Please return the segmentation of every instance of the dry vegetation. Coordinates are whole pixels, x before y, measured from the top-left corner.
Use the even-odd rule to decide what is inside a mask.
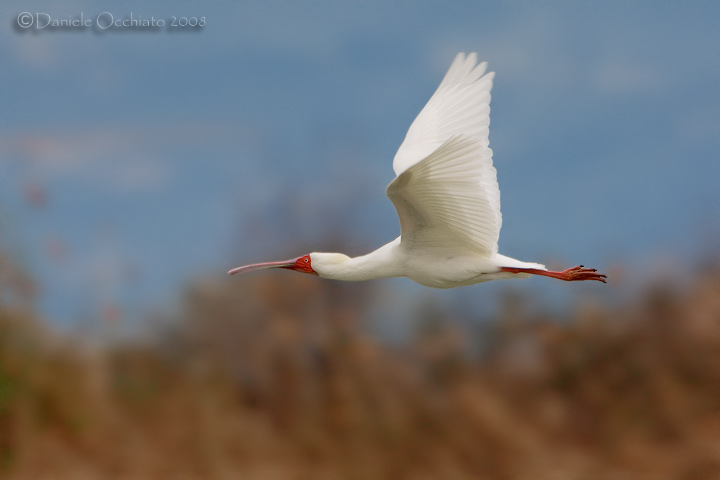
[[[692,480],[720,478],[720,273],[708,271],[689,289],[654,288],[635,304],[611,310],[587,309],[564,321],[507,316],[493,328],[480,332],[463,331],[452,322],[440,322],[419,332],[412,345],[391,348],[364,333],[360,322],[373,291],[366,287],[319,281],[297,275],[258,276],[255,282],[198,287],[187,293],[182,317],[164,321],[149,341],[91,348],[55,334],[24,307],[7,302],[0,312],[0,477],[15,479],[195,478],[222,479],[675,479]],[[479,355],[464,354],[480,334],[495,340]]]

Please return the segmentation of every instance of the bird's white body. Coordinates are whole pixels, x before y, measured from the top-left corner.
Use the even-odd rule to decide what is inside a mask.
[[[486,63],[477,64],[475,53],[466,56],[460,52],[455,58],[437,90],[412,124],[394,159],[393,168],[397,176],[387,188],[387,194],[396,207],[401,225],[401,236],[369,254],[353,258],[337,253],[312,253],[294,260],[251,265],[234,269],[229,273],[238,273],[263,268],[279,267],[316,274],[325,278],[349,281],[358,281],[386,277],[407,277],[422,285],[437,288],[452,288],[496,279],[542,275],[567,280],[603,280],[604,276],[582,266],[560,272],[548,272],[544,265],[519,261],[498,253],[498,239],[502,221],[500,210],[500,194],[488,138],[490,93],[495,73],[485,73]]]
[[[526,273],[509,273],[500,271],[500,266],[539,269],[545,269],[542,265],[520,261],[496,253],[489,258],[471,254],[458,254],[450,249],[436,248],[419,251],[409,248],[398,238],[367,255],[351,258],[343,254],[315,252],[311,253],[312,267],[320,277],[346,281],[359,281],[390,277],[407,277],[419,284],[429,287],[445,289],[475,284],[486,281],[507,278],[523,278],[531,276]]]

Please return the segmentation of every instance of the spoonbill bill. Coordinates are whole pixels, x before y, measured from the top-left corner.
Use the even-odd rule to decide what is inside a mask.
[[[538,275],[569,281],[597,280],[604,283],[607,277],[581,265],[561,271],[548,271],[544,265],[517,260],[498,253],[498,240],[501,227],[500,194],[488,138],[490,103],[494,72],[486,73],[487,62],[477,64],[477,54],[458,53],[436,91],[411,125],[393,160],[393,168],[397,176],[387,187],[387,195],[396,208],[400,220],[401,236],[367,255],[352,258],[340,253],[325,253],[315,252],[285,261],[260,263],[233,268],[228,274],[243,273],[261,269],[278,268],[293,270],[335,280],[358,281],[387,277],[407,277],[421,285],[437,288],[459,287],[496,279],[523,278]]]

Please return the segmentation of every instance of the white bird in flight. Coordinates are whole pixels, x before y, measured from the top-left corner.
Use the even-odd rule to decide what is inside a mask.
[[[477,64],[477,54],[458,53],[437,90],[412,124],[394,159],[393,168],[397,176],[387,188],[387,195],[395,206],[400,220],[401,236],[367,255],[352,258],[340,253],[311,253],[292,260],[253,264],[232,269],[227,273],[234,274],[269,268],[280,268],[298,271],[336,280],[357,281],[388,277],[407,277],[421,285],[437,288],[459,287],[496,279],[523,278],[540,275],[567,281],[595,280],[605,282],[606,276],[581,265],[558,272],[547,270],[544,265],[520,261],[498,253],[498,241],[502,220],[500,209],[500,194],[488,138],[491,91],[494,72],[486,73],[487,62]]]

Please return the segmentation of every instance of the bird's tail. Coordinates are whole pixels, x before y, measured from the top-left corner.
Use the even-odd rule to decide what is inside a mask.
[[[547,270],[546,266],[538,263],[525,262],[509,257],[499,254],[495,254],[494,258],[494,262],[498,265],[504,267],[519,268],[530,269],[543,270]]]

